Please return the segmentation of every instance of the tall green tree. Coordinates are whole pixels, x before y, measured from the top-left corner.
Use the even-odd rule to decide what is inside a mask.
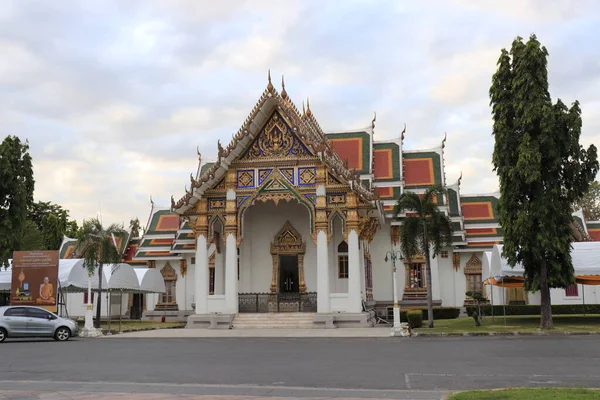
[[[541,329],[552,329],[550,287],[565,287],[574,282],[574,272],[571,257],[571,237],[570,226],[572,205],[581,199],[598,171],[597,150],[592,144],[586,151],[579,143],[582,124],[580,107],[576,100],[569,109],[559,98],[553,105],[548,88],[547,59],[548,53],[533,34],[525,44],[520,36],[514,40],[510,52],[502,49],[489,93],[491,101],[495,141],[493,164],[500,181],[499,221],[504,231],[503,255],[511,266],[521,263],[525,270],[525,288],[529,291],[541,291]]]
[[[84,266],[91,276],[97,271],[99,277],[95,327],[100,328],[101,309],[102,285],[103,268],[105,264],[115,264],[121,262],[123,256],[115,245],[115,241],[118,235],[126,233],[121,225],[113,224],[105,229],[99,219],[95,218],[88,220],[84,220],[82,228],[79,230],[77,239],[76,252],[79,256],[84,259]]]
[[[65,209],[61,206],[50,202],[45,202],[39,201],[32,204],[28,213],[28,218],[34,223],[44,239],[43,246],[41,249],[54,250],[58,250],[62,242],[64,236],[76,238],[78,228],[76,221],[69,221],[69,211]]]
[[[591,221],[596,221],[600,220],[600,182],[597,181],[593,181],[581,200],[575,203],[575,210],[582,209],[586,220]]]
[[[28,207],[33,203],[34,182],[32,160],[30,155],[28,142],[22,142],[17,136],[8,136],[0,144],[0,267],[7,267],[13,251],[21,250],[24,233],[26,227]]]
[[[431,270],[430,256],[434,258],[443,250],[451,245],[453,228],[449,216],[440,211],[437,200],[445,197],[447,191],[439,185],[433,185],[426,190],[422,198],[418,194],[411,192],[405,192],[398,198],[394,211],[395,215],[408,212],[400,227],[400,240],[403,256],[409,260],[419,253],[424,255],[426,266],[426,281],[428,316],[428,328],[434,328],[433,313]]]

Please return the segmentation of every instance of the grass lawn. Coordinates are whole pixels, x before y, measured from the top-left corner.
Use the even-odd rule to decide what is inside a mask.
[[[491,391],[471,391],[459,393],[450,396],[448,400],[544,400],[549,399],[572,400],[589,400],[600,399],[600,391],[596,390],[582,389],[510,389]]]
[[[459,333],[498,332],[535,332],[539,330],[540,316],[507,316],[505,325],[504,319],[501,315],[496,317],[486,316],[483,321],[482,326],[476,327],[473,319],[469,317],[434,321],[434,328],[430,329],[426,327],[427,321],[423,320],[424,327],[414,330],[418,333]],[[553,315],[554,328],[552,332],[578,333],[585,332],[600,332],[600,315]]]
[[[128,331],[135,331],[155,329],[174,328],[181,328],[185,327],[186,323],[184,322],[166,322],[162,323],[159,321],[151,321],[129,320],[122,320],[121,329],[123,332]],[[118,320],[112,320],[110,328],[111,333],[117,333],[119,330],[119,324]],[[105,321],[101,321],[101,327],[102,331],[106,333],[108,330],[108,323]],[[83,328],[83,322],[80,322],[79,325],[80,329]]]

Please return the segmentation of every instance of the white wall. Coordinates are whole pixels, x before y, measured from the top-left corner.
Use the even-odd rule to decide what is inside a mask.
[[[386,221],[377,232],[370,245],[372,265],[373,281],[373,297],[375,301],[382,301],[391,302],[393,299],[392,266],[392,261],[384,262],[385,254],[392,249],[392,245],[390,235],[391,225]],[[404,266],[399,262],[396,263],[397,269],[398,297],[401,299],[403,294],[405,283],[405,277]],[[393,250],[400,250],[398,248]]]
[[[69,318],[85,317],[86,305],[84,303],[84,293],[68,293],[66,296],[66,308]],[[108,315],[109,305],[107,292],[102,292],[101,318],[106,318]],[[112,317],[119,317],[119,296],[118,292],[114,292],[112,296]],[[128,307],[129,294],[123,294],[122,301],[122,312],[124,316],[129,311]],[[97,306],[97,293],[95,293],[93,297],[94,301],[93,308],[93,316],[95,319]],[[62,309],[60,306],[59,310],[62,314]]]
[[[310,230],[310,221],[308,209],[294,201],[290,202],[280,201],[276,207],[273,202],[259,203],[252,206],[244,213],[244,233],[240,251],[241,256],[240,273],[241,277],[239,293],[269,293],[272,274],[273,263],[270,248],[275,236],[288,220],[299,233],[306,244],[306,252],[304,258],[304,267],[305,281],[308,292],[315,292],[317,283],[316,262],[316,246],[313,242]]]

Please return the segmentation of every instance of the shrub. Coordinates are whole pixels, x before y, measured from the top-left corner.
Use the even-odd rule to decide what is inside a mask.
[[[411,329],[418,328],[422,327],[423,316],[423,312],[420,310],[409,310],[407,313],[407,317],[409,325]]]
[[[460,309],[455,307],[433,307],[434,316],[434,320],[449,319],[453,319],[457,318],[460,314]],[[400,316],[401,322],[408,322],[407,315],[407,310],[401,310]],[[428,313],[426,308],[421,310],[424,320],[428,319]]]
[[[570,304],[564,305],[552,305],[552,313],[557,315],[562,314],[600,314],[600,304]],[[540,315],[540,305],[506,305],[505,308],[506,315]],[[493,315],[503,315],[503,305],[495,305],[493,308]],[[489,304],[481,307],[484,314],[488,316],[492,314],[492,308]],[[467,315],[472,316],[477,306],[467,306]]]

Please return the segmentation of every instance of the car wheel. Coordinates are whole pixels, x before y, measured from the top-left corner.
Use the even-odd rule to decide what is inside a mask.
[[[71,334],[70,330],[66,327],[59,327],[56,331],[54,336],[55,340],[60,341],[66,341],[70,338]]]
[[[5,329],[1,328],[0,329],[0,342],[6,341],[5,340],[7,336],[7,333]]]

